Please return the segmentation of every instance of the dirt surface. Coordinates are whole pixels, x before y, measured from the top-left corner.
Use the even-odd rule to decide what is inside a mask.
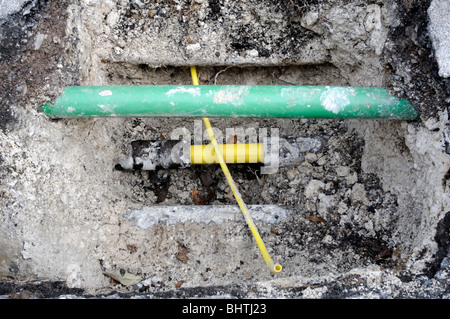
[[[383,53],[387,74],[386,87],[395,95],[399,97],[404,97],[411,101],[420,112],[424,120],[433,117],[448,106],[448,97],[450,93],[450,80],[442,78],[438,76],[438,66],[433,55],[432,45],[428,31],[428,22],[427,11],[431,1],[399,1],[398,25],[392,28]]]
[[[266,1],[268,10],[254,8],[254,1],[243,1],[241,6],[233,6],[232,1],[108,1],[105,6],[96,1],[33,1],[0,25],[1,138],[0,169],[1,198],[0,295],[6,298],[131,298],[183,298],[217,296],[236,298],[261,297],[304,298],[449,298],[449,161],[444,133],[448,122],[447,109],[450,86],[447,79],[439,78],[427,29],[427,10],[430,1],[337,1]],[[368,121],[307,120],[298,119],[212,120],[213,126],[225,132],[227,128],[279,129],[281,136],[322,136],[327,144],[319,153],[309,153],[301,164],[279,169],[276,174],[261,175],[258,166],[229,166],[246,204],[277,204],[293,211],[288,220],[276,225],[259,222],[257,226],[273,258],[283,266],[282,276],[269,274],[245,222],[224,222],[220,224],[161,224],[144,231],[123,217],[127,211],[153,205],[235,205],[235,201],[219,167],[207,166],[152,172],[115,170],[117,158],[127,153],[133,139],[168,139],[175,128],[185,127],[193,132],[196,120],[174,119],[50,120],[39,113],[40,106],[57,97],[66,85],[94,85],[191,84],[189,68],[173,55],[173,65],[156,65],[157,57],[169,62],[172,50],[190,61],[200,61],[199,84],[267,84],[385,86],[396,96],[408,98],[421,113],[421,120],[415,123]],[[167,50],[153,51],[136,60],[132,55],[141,37],[157,37],[157,32],[172,32]],[[227,44],[210,52],[204,37],[220,19],[227,28]],[[303,64],[295,53],[312,39],[320,50]],[[204,49],[189,56],[197,39],[186,30],[203,25],[199,35]],[[140,278],[134,285],[123,285],[119,280],[126,276]],[[263,14],[273,10],[275,23]],[[209,40],[219,44],[221,36]],[[348,23],[338,24],[340,16]],[[117,277],[104,275],[116,271]],[[289,33],[279,33],[287,26]]]
[[[38,105],[46,98],[55,98],[59,93],[61,85],[79,85],[78,63],[76,59],[77,33],[66,34],[67,8],[67,1],[37,1],[30,5],[26,5],[22,10],[9,16],[8,20],[1,23],[0,36],[1,72],[2,94],[0,102],[2,106],[0,127],[4,130],[12,126],[7,124],[14,121],[14,117],[11,113],[10,105],[17,104],[25,104],[29,101]]]

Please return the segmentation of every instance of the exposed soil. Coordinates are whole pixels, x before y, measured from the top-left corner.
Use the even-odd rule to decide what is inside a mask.
[[[431,117],[435,117],[438,112],[444,110],[448,105],[447,99],[450,94],[450,80],[442,78],[438,76],[438,66],[433,56],[432,44],[428,35],[427,26],[428,21],[427,10],[430,4],[431,0],[421,1],[409,0],[399,1],[398,25],[390,30],[389,39],[385,47],[383,55],[388,77],[386,83],[386,87],[396,96],[406,98],[413,103],[415,107],[419,110],[423,119],[425,120]]]
[[[66,34],[67,6],[69,1],[45,1],[38,1],[32,6],[26,6],[20,11],[10,16],[9,20],[1,25],[0,32],[0,63],[1,67],[0,80],[2,84],[2,94],[0,102],[0,111],[1,117],[0,128],[4,130],[11,127],[10,123],[14,121],[14,116],[11,112],[10,105],[25,105],[24,101],[30,101],[39,105],[46,99],[54,99],[60,92],[61,85],[79,85],[78,63],[74,61],[76,57],[77,34],[75,28],[73,34]]]

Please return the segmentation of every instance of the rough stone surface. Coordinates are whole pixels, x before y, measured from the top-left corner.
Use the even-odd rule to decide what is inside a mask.
[[[0,0],[0,24],[10,15],[15,13],[19,11],[22,7],[29,0]]]
[[[217,48],[218,38],[206,39],[215,25],[220,35],[219,12],[232,6],[232,1],[65,1],[32,1],[30,6],[10,15],[0,29],[1,68],[0,123],[0,295],[5,297],[68,298],[161,298],[222,297],[351,298],[448,298],[450,229],[448,126],[446,82],[439,76],[427,30],[427,1],[266,1],[267,6],[254,7],[254,0],[242,1],[233,10],[234,20],[221,23],[229,28],[223,47]],[[257,222],[257,226],[272,258],[283,266],[282,272],[274,276],[268,270],[245,223],[230,221],[209,225],[192,222],[154,225],[142,230],[124,216],[128,211],[156,205],[236,205],[219,166],[198,166],[183,170],[163,170],[152,173],[119,171],[114,168],[117,158],[128,152],[128,144],[135,139],[169,139],[176,128],[185,128],[193,133],[199,122],[183,119],[82,119],[50,120],[38,111],[42,104],[56,97],[67,85],[106,84],[130,85],[149,84],[191,84],[188,64],[196,55],[202,64],[198,69],[200,84],[268,84],[386,86],[395,95],[409,98],[421,112],[421,120],[413,123],[376,121],[212,119],[213,126],[225,133],[227,128],[263,130],[279,129],[280,136],[322,136],[327,146],[315,154],[307,154],[303,163],[280,169],[274,174],[262,175],[257,165],[230,165],[230,170],[247,205],[279,205],[293,212],[281,223]],[[325,48],[300,65],[295,59],[296,48],[315,39]],[[164,36],[159,44],[164,50],[140,52],[141,60],[131,54],[142,39],[152,39],[160,31]],[[123,286],[104,274],[121,272],[143,278],[141,284]],[[286,38],[281,32],[287,25],[293,42],[284,42],[286,63],[269,60],[280,51],[273,41]],[[260,40],[271,24],[263,14],[274,13],[273,33]],[[172,55],[174,62],[161,67],[153,63],[158,56],[169,62]],[[184,33],[189,27],[197,29],[200,37]]]
[[[298,1],[249,0],[240,2],[225,0],[205,1],[201,2],[176,0],[169,2],[146,2],[142,6],[130,1],[119,1],[117,5],[112,1],[87,1],[81,16],[81,37],[85,39],[81,50],[84,66],[82,75],[86,83],[103,83],[113,64],[121,63],[144,64],[152,67],[197,65],[202,66],[243,66],[314,65],[325,66],[331,64],[339,67],[339,77],[343,77],[352,85],[364,84],[374,86],[382,85],[382,72],[379,58],[387,35],[387,27],[393,18],[391,5],[382,6],[364,1],[347,1],[337,0],[304,2]],[[287,82],[298,82],[295,74],[285,76]]]
[[[390,28],[388,37],[384,45],[382,60],[385,67],[385,85],[392,94],[407,99],[419,110],[424,121],[430,118],[438,119],[440,115],[448,106],[448,96],[450,96],[450,84],[447,79],[438,76],[439,67],[435,59],[429,32],[428,17],[427,11],[432,0],[419,1],[415,0],[411,1],[396,1],[396,18]]]
[[[429,21],[429,30],[439,68],[439,75],[445,78],[450,77],[450,22],[449,18],[450,14],[450,2],[445,0],[433,0],[428,10]]]

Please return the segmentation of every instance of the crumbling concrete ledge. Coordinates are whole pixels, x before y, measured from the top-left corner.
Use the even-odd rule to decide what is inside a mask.
[[[159,223],[170,224],[183,223],[191,221],[197,223],[221,223],[228,220],[237,221],[244,221],[241,211],[237,205],[201,205],[197,206],[187,205],[181,205],[177,206],[146,206],[139,210],[131,210],[130,214],[125,214],[125,218],[130,219],[135,221],[137,228],[146,229]],[[273,224],[278,223],[288,217],[291,211],[276,205],[250,205],[248,208],[252,218],[256,221],[261,221]]]

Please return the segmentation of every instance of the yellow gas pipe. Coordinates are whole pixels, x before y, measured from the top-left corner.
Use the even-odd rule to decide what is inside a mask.
[[[264,259],[264,260],[269,268],[273,273],[277,273],[282,270],[282,266],[278,264],[274,264],[271,258],[251,217],[249,213],[246,205],[243,200],[228,169],[223,156],[222,151],[217,142],[209,120],[209,118],[202,118],[211,141],[211,145],[213,146],[215,152],[216,159],[219,163],[231,189],[238,204],[250,229],[254,237]],[[190,69],[193,83],[193,85],[199,85],[196,67],[192,66]]]

